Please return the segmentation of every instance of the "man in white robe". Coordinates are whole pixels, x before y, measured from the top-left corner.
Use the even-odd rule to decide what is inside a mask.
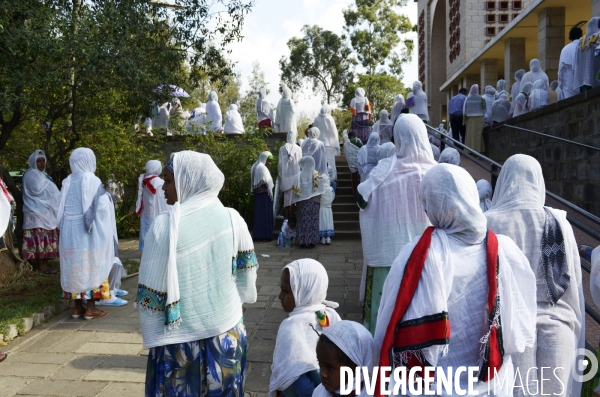
[[[579,90],[574,90],[573,85],[574,74],[573,67],[575,59],[575,55],[579,41],[583,35],[582,30],[578,27],[572,27],[569,33],[569,39],[571,42],[564,47],[561,52],[559,64],[558,79],[559,84],[558,93],[558,100],[566,99],[578,94]]]

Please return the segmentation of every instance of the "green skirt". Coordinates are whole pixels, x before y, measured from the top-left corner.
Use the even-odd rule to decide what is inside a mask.
[[[381,300],[383,287],[385,281],[390,271],[391,267],[367,267],[366,287],[364,311],[363,315],[364,321],[364,326],[374,335],[377,322],[377,316]]]

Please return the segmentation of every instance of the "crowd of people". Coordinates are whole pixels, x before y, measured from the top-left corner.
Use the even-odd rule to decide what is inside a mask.
[[[136,298],[144,347],[149,349],[145,388],[146,396],[244,395],[248,345],[241,304],[257,302],[257,262],[254,241],[271,241],[279,201],[283,202],[284,219],[281,236],[301,248],[314,248],[316,243],[330,244],[335,232],[332,206],[337,186],[336,156],[346,155],[358,206],[364,262],[359,297],[363,310],[363,323],[342,320],[336,309],[339,305],[326,299],[329,279],[324,265],[312,259],[300,259],[285,265],[281,271],[279,300],[287,316],[277,332],[269,390],[271,397],[327,397],[341,394],[341,367],[402,367],[431,366],[444,368],[478,367],[478,383],[469,387],[467,371],[456,378],[460,388],[490,394],[489,384],[497,380],[492,395],[527,394],[543,382],[545,390],[556,395],[579,396],[582,384],[572,377],[573,352],[585,344],[585,310],[579,252],[565,212],[545,206],[545,185],[540,164],[530,156],[516,154],[505,162],[494,190],[486,180],[475,181],[460,165],[459,151],[428,135],[427,99],[418,81],[406,100],[399,94],[390,111],[382,110],[373,126],[371,104],[360,87],[350,105],[351,125],[340,138],[329,106],[325,105],[299,140],[292,92],[285,86],[275,117],[262,89],[256,104],[257,126],[287,133],[286,143],[278,150],[276,183],[269,168],[275,158],[269,151],[261,152],[249,171],[254,205],[252,235],[238,211],[224,206],[218,199],[225,177],[209,155],[191,151],[173,152],[164,167],[159,160],[150,160],[138,180],[136,213],[140,218],[139,250],[143,250]],[[59,190],[45,172],[46,154],[38,149],[29,157],[29,169],[23,177],[24,227],[23,255],[43,273],[54,273],[47,261],[59,257],[62,297],[75,301],[72,317],[90,319],[107,316],[96,304],[122,305],[127,292],[119,289],[123,270],[119,259],[114,201],[96,174],[96,158],[91,149],[77,148],[69,159],[71,172]],[[452,134],[478,151],[477,132],[500,115],[524,110],[519,98],[527,87],[526,107],[548,100],[548,79],[533,59],[530,72],[519,74],[522,89],[511,106],[503,79],[480,95],[476,84],[462,102],[453,97],[449,107]],[[237,125],[233,104],[223,126],[216,93],[211,93],[208,103],[191,114],[215,133]],[[593,297],[600,296],[599,249],[591,252]],[[10,197],[0,193],[0,229],[7,230]],[[366,383],[350,385],[354,396],[368,396]],[[545,379],[541,367],[552,367],[555,376]]]

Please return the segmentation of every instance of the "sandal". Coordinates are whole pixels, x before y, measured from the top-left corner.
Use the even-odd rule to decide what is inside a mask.
[[[8,355],[6,353],[0,352],[0,362],[4,361],[7,357]]]
[[[83,317],[87,320],[91,320],[95,318],[97,318],[104,317],[108,315],[108,312],[104,311],[94,312],[88,312],[87,309]]]
[[[85,314],[85,310],[82,312],[77,312],[73,311],[71,315],[73,319],[78,319],[83,315]]]

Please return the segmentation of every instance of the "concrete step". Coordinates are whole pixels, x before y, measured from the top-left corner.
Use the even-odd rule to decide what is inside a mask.
[[[334,205],[337,203],[356,203],[356,200],[354,196],[349,194],[343,194],[337,195],[336,193],[336,196],[334,200],[332,205]],[[334,208],[334,212],[336,211]]]
[[[334,222],[337,223],[339,221],[352,221],[357,223],[358,225],[359,221],[359,212],[357,211],[346,212],[336,211],[338,212],[333,212],[333,214]]]
[[[352,191],[351,183],[345,183],[342,185],[339,181],[338,184],[336,191],[336,200],[338,195],[342,196],[343,195],[351,195],[353,194]]]
[[[359,208],[354,200],[352,203],[340,202],[336,202],[335,199],[332,205],[332,210],[335,218],[335,214],[339,212],[354,212],[358,213],[359,212]]]

